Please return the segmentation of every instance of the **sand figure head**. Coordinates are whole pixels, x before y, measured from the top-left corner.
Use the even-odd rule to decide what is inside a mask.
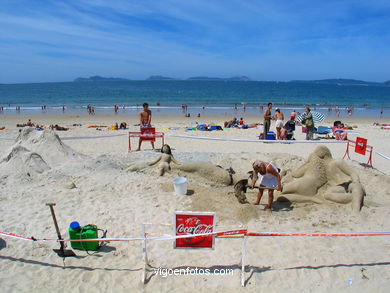
[[[314,154],[319,157],[319,158],[324,159],[332,158],[332,155],[329,149],[325,146],[321,145],[316,148],[313,153]]]
[[[161,149],[161,152],[169,155],[172,155],[171,149],[169,145],[168,144],[164,144]]]

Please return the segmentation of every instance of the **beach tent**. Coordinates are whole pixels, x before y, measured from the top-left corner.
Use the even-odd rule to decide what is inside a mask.
[[[325,119],[325,115],[319,112],[313,111],[311,111],[313,118],[314,123],[320,123],[324,121]],[[301,114],[296,117],[296,121],[301,122],[302,122],[304,113]]]

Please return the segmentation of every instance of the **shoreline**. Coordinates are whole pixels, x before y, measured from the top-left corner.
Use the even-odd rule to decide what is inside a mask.
[[[86,113],[81,114],[73,113],[63,113],[59,114],[51,113],[29,113],[7,114],[0,114],[0,124],[4,124],[2,120],[8,124],[10,122],[15,123],[24,123],[29,119],[30,119],[39,124],[43,123],[58,124],[57,122],[67,120],[74,119],[75,123],[82,121],[87,123],[101,121],[114,123],[117,122],[126,122],[132,124],[130,125],[139,123],[139,114],[135,112],[136,113],[117,113],[119,114],[99,113],[94,115],[90,115]],[[234,116],[224,115],[209,115],[205,114],[200,117],[195,116],[187,117],[182,113],[176,115],[156,113],[153,112],[152,120],[152,124],[157,123],[162,123],[170,121],[176,121],[182,123],[187,123],[191,124],[192,122],[207,123],[222,123],[231,120]],[[350,124],[357,123],[372,124],[376,122],[383,123],[390,122],[390,118],[385,117],[381,118],[369,117],[356,117],[352,116],[336,117],[330,116],[325,118],[324,122],[317,124],[320,125],[333,123],[333,121],[340,120],[344,123]],[[263,123],[263,119],[260,113],[257,115],[245,113],[237,113],[236,118],[244,117],[244,120],[250,123]],[[274,120],[272,120],[272,127],[274,127]]]

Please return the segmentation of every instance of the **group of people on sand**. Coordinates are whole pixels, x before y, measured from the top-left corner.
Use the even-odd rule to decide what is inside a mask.
[[[45,128],[45,126],[37,124],[32,122],[31,119],[27,119],[29,120],[25,123],[15,125],[18,127],[33,127],[38,130],[44,130]],[[70,129],[65,127],[60,126],[57,124],[53,125],[51,125],[50,124],[49,129],[51,129],[59,131],[66,131]]]
[[[284,122],[284,113],[277,107],[273,116],[271,110],[274,105],[270,102],[264,112],[263,117],[264,118],[263,125],[263,132],[262,136],[265,140],[270,130],[271,120],[275,120],[276,135],[276,139],[281,140],[286,140],[287,136],[286,134],[288,130],[288,126]],[[315,130],[313,116],[309,107],[306,107],[305,111],[302,115],[303,119],[302,124],[306,126],[306,140],[312,140]],[[294,109],[290,116],[290,121],[295,121],[297,114]]]
[[[25,123],[15,125],[18,127],[34,127],[39,130],[43,130],[45,127],[42,125],[37,124],[32,122],[31,119],[27,119],[29,120]]]

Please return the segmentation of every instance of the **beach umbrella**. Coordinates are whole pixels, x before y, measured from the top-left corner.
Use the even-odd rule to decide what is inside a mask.
[[[320,123],[324,121],[325,119],[325,115],[319,112],[313,111],[311,111],[313,118],[314,123]],[[296,117],[296,121],[301,122],[302,122],[304,113],[301,114]]]

